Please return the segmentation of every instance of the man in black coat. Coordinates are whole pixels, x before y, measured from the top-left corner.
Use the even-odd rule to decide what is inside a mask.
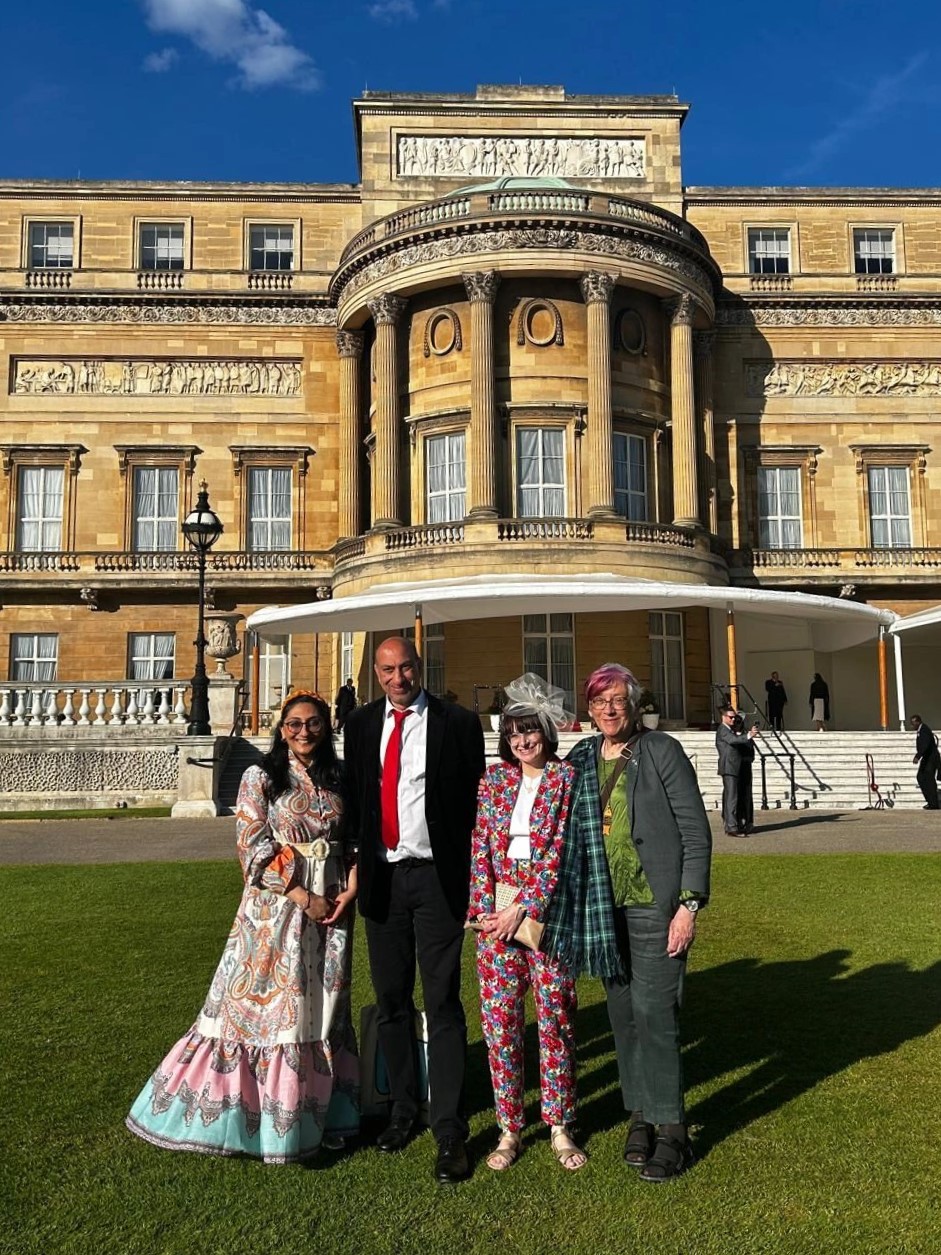
[[[926,801],[925,809],[939,809],[939,797],[937,785],[937,777],[941,761],[937,739],[931,728],[916,714],[911,717],[911,723],[916,732],[916,751],[912,762],[918,764],[916,779]]]
[[[392,636],[376,649],[375,672],[386,697],[353,711],[346,722],[344,755],[348,782],[348,820],[359,843],[358,904],[365,921],[371,973],[378,1005],[377,1028],[388,1070],[392,1103],[390,1123],[377,1140],[378,1149],[394,1153],[407,1145],[418,1113],[419,1099],[413,999],[416,958],[421,977],[428,1031],[428,1069],[432,1130],[438,1144],[435,1175],[442,1182],[460,1181],[470,1173],[465,1144],[468,1131],[463,1105],[467,1026],[460,998],[461,952],[469,893],[471,835],[475,824],[478,781],[485,767],[483,734],[479,718],[456,704],[442,702],[422,689],[420,660],[411,641]]]
[[[767,714],[772,730],[782,731],[784,727],[783,722],[784,708],[788,700],[786,691],[777,671],[773,671],[770,677],[765,683],[767,699]]]
[[[728,836],[745,836],[752,827],[753,810],[750,797],[745,797],[744,790],[752,790],[751,766],[755,753],[753,741],[758,732],[756,724],[747,733],[743,730],[736,730],[737,713],[733,707],[726,705],[720,708],[720,722],[716,735],[716,746],[718,753],[718,771],[723,783],[722,813],[725,831]]]
[[[356,692],[352,677],[347,677],[346,681],[338,690],[335,699],[335,725],[337,731],[342,731],[349,715],[356,707]]]

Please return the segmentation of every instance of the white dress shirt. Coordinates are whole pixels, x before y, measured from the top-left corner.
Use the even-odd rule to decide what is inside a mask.
[[[531,856],[531,844],[530,835],[531,813],[542,777],[541,772],[538,777],[521,776],[521,783],[509,824],[509,833],[510,839],[507,851],[507,858],[515,860],[529,860]]]
[[[427,694],[422,689],[409,708],[410,714],[402,721],[402,734],[398,796],[398,806],[400,837],[398,846],[392,851],[380,846],[380,856],[391,863],[407,858],[433,859],[425,812],[425,790],[428,718],[427,709]],[[387,698],[379,752],[380,776],[386,751],[394,726],[392,712],[396,709]]]

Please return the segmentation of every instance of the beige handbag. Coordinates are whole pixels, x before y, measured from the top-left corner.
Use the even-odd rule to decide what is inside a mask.
[[[512,941],[534,951],[539,951],[544,930],[544,924],[524,915],[518,926]],[[516,902],[521,891],[519,887],[498,880],[495,885],[495,911],[499,912]],[[481,926],[477,921],[467,923],[466,928],[481,932]]]

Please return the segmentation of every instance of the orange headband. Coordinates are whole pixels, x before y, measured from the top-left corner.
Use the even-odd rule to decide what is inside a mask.
[[[325,698],[315,691],[306,689],[296,689],[289,693],[282,704],[281,709],[282,716],[285,709],[289,704],[299,699],[306,699],[317,702],[329,706]]]

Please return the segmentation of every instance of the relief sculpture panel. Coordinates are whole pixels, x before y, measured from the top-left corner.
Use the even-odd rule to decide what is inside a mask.
[[[934,396],[941,393],[941,360],[900,361],[842,360],[836,361],[786,361],[745,364],[746,394],[751,397],[801,396]]]
[[[645,140],[633,138],[576,138],[501,136],[443,136],[399,135],[397,147],[397,176],[467,177],[496,178],[509,176],[643,179],[645,174]]]
[[[12,392],[22,395],[136,396],[298,396],[301,391],[301,372],[299,363],[288,360],[255,359],[121,360],[91,359],[20,359],[14,361]]]

